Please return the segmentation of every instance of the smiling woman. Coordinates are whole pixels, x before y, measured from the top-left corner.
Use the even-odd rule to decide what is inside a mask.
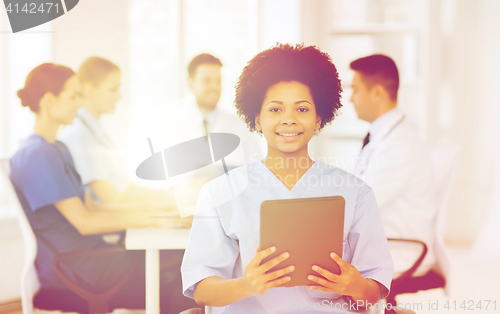
[[[268,154],[265,160],[229,171],[235,186],[247,184],[243,192],[228,202],[224,196],[232,192],[221,176],[202,187],[196,211],[218,219],[195,219],[181,269],[182,273],[184,294],[195,299],[198,304],[213,306],[227,306],[226,313],[294,313],[293,301],[303,304],[312,304],[320,298],[350,309],[355,303],[374,303],[388,294],[392,275],[392,262],[373,192],[363,181],[339,169],[311,159],[308,152],[308,144],[315,132],[331,122],[340,106],[340,82],[335,66],[328,55],[311,46],[278,45],[256,55],[243,70],[236,87],[236,108],[250,130],[261,132],[268,143]],[[339,196],[346,200],[343,236],[343,259],[332,252],[329,257],[341,268],[341,275],[331,273],[319,265],[312,265],[309,276],[310,286],[282,287],[291,278],[287,275],[295,270],[294,265],[285,266],[290,254],[275,247],[259,248],[260,210],[261,203],[268,200]],[[321,307],[307,313],[332,312],[331,308]],[[261,262],[276,251],[283,253],[266,262]],[[327,244],[331,239],[316,239]],[[277,264],[280,269],[270,272]]]

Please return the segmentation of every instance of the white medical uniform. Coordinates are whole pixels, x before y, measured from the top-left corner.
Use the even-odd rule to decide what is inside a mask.
[[[382,298],[387,295],[393,272],[392,261],[373,192],[362,180],[340,169],[316,161],[300,179],[292,189],[288,190],[270,170],[261,162],[256,162],[244,167],[237,168],[203,186],[198,202],[197,211],[181,268],[184,294],[193,299],[194,285],[205,278],[212,276],[228,279],[244,276],[244,268],[255,255],[255,250],[259,245],[259,236],[260,206],[263,201],[268,200],[333,196],[339,195],[345,198],[345,214],[343,244],[343,259],[356,267],[365,278],[370,278],[380,283]],[[322,306],[306,313],[345,313],[339,308],[335,311],[335,305],[323,305],[324,300],[330,300],[339,305],[346,303],[347,298],[335,293],[309,289],[305,286],[271,288],[260,296],[250,297],[227,306],[223,313],[292,313],[318,302]],[[234,198],[226,197],[233,194],[233,190],[244,190]],[[232,188],[228,187],[227,181],[231,180]]]
[[[361,151],[352,172],[363,180],[373,189],[379,208],[387,238],[395,238],[414,239],[422,241],[428,246],[429,251],[421,266],[417,271],[416,275],[422,275],[431,268],[435,261],[432,245],[434,235],[433,223],[437,208],[436,199],[434,194],[432,166],[428,149],[413,125],[400,109],[396,107],[378,118],[370,126],[370,141]],[[393,255],[396,276],[413,265],[421,251],[421,246],[415,247],[404,245],[395,246],[390,242],[392,257]]]
[[[100,124],[91,114],[88,110],[82,107],[78,109],[77,114],[72,124],[65,126],[58,138],[68,147],[73,158],[77,171],[80,175],[84,185],[88,185],[91,181],[109,181],[116,190],[124,192],[127,185],[128,179],[124,165],[114,145]]]

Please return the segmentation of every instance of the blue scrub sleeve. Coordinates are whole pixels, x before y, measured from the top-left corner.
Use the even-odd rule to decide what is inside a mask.
[[[218,211],[212,194],[205,184],[200,192],[195,216],[181,268],[184,295],[194,299],[194,285],[200,281],[208,277],[215,276],[226,279],[231,279],[236,261],[239,255],[239,247],[236,241],[227,236],[222,227]]]
[[[47,149],[37,152],[37,154],[31,154],[23,164],[25,165],[17,178],[19,187],[22,191],[31,209],[34,211],[40,208],[71,197],[79,196],[75,184],[65,170],[64,161],[54,147],[47,147]]]
[[[381,288],[381,298],[385,298],[389,293],[391,283],[393,274],[393,263],[379,211],[372,189],[364,184],[360,189],[357,199],[355,213],[347,241],[353,253],[351,264],[356,267],[363,277],[372,279],[378,282]]]

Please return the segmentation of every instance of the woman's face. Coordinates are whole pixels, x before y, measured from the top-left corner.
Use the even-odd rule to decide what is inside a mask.
[[[56,98],[54,95],[52,104],[49,109],[50,116],[58,123],[63,124],[71,124],[73,120],[76,115],[77,110],[81,105],[81,91],[79,82],[76,75],[74,75],[66,81],[62,90]]]
[[[277,154],[285,154],[289,156],[296,153],[298,157],[306,156],[308,143],[314,134],[314,131],[320,128],[321,122],[321,118],[317,116],[314,102],[308,86],[296,81],[289,82],[281,82],[269,87],[266,94],[262,105],[260,114],[256,116],[255,122],[257,130],[262,132],[268,143],[268,155]]]
[[[113,113],[115,109],[116,104],[121,97],[120,91],[121,79],[121,71],[115,71],[108,74],[104,80],[98,85],[94,85],[90,84],[90,92],[88,96],[91,99],[89,99],[93,106],[97,106],[96,109],[101,113]]]

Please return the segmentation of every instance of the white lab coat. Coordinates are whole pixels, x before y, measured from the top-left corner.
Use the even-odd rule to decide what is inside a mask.
[[[206,135],[203,119],[207,120],[209,133],[231,133],[237,135],[240,139],[240,143],[236,149],[224,158],[228,170],[263,159],[258,142],[258,135],[251,133],[242,120],[237,117],[217,108],[206,116],[202,115],[197,106],[195,96],[183,98],[177,103],[166,104],[148,113],[145,117],[148,122],[148,126],[143,132],[143,139],[150,138],[156,151],[171,147]],[[195,205],[202,185],[224,173],[222,161],[218,160],[209,165],[193,171],[167,179],[172,189],[179,210],[182,216],[194,214]]]
[[[417,271],[417,275],[421,275],[431,268],[435,261],[432,245],[434,236],[433,221],[437,211],[437,206],[432,176],[432,168],[429,151],[425,144],[418,135],[413,125],[398,107],[382,115],[370,125],[370,142],[361,151],[352,171],[356,175],[364,180],[374,191],[386,233],[388,238],[400,238],[422,240],[428,247],[429,251],[421,266]],[[395,276],[399,275],[402,271],[409,268],[417,259],[421,249],[410,246],[392,245],[390,242],[395,268]]]
[[[206,136],[205,128],[203,124],[205,118],[208,122],[209,133],[231,133],[237,135],[240,139],[239,153],[233,154],[226,159],[226,163],[232,167],[248,164],[258,160],[262,160],[264,155],[261,149],[263,139],[259,139],[258,135],[251,133],[241,119],[222,110],[217,108],[204,117],[199,110],[194,96],[184,98],[175,104],[167,104],[154,111],[150,111],[147,116],[148,126],[144,136],[151,138],[156,151],[200,137]]]
[[[245,164],[249,164],[253,162],[262,160],[263,158],[259,143],[265,140],[262,138],[258,138],[258,134],[251,133],[246,125],[239,117],[230,114],[220,109],[216,108],[210,113],[204,117],[208,122],[208,131],[212,133],[230,133],[238,135],[240,138],[245,157]],[[237,166],[241,165],[240,161],[228,159],[227,163]]]
[[[181,268],[184,294],[193,298],[194,285],[205,278],[215,276],[227,279],[241,277],[244,273],[244,268],[255,255],[255,249],[259,246],[260,232],[260,205],[266,200],[334,196],[339,195],[345,198],[345,212],[343,246],[343,259],[355,266],[364,277],[373,279],[381,284],[382,298],[387,295],[393,272],[392,262],[376,202],[372,190],[360,179],[340,169],[316,161],[300,179],[292,189],[288,190],[270,170],[261,162],[256,162],[249,165],[237,168],[211,181],[203,187],[199,198],[195,217]],[[291,313],[320,302],[319,308],[310,309],[307,313],[346,313],[335,309],[335,304],[345,304],[345,298],[336,293],[312,290],[305,286],[281,287],[269,289],[262,296],[251,297],[227,306],[224,313]],[[324,301],[333,301],[333,305],[325,305]]]
[[[109,181],[116,190],[123,191],[126,189],[128,178],[124,163],[121,158],[113,143],[97,120],[91,115],[89,111],[82,107],[78,109],[77,115],[72,124],[64,127],[58,138],[61,141],[67,146],[73,158],[77,172],[80,174],[83,184],[86,185],[93,181]]]

